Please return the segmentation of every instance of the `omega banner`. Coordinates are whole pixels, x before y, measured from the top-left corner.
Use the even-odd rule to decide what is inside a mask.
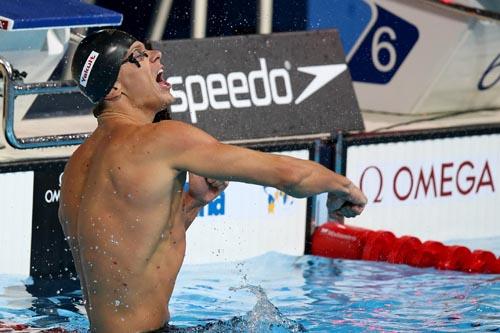
[[[381,229],[390,230],[399,235],[408,234],[427,239],[442,241],[464,239],[476,239],[500,236],[498,209],[500,202],[500,134],[473,136],[402,142],[349,146],[347,152],[346,175],[362,188],[368,198],[369,202],[364,213],[355,219],[350,219],[346,222],[372,229]]]
[[[174,40],[155,43],[154,47],[160,49],[163,55],[161,60],[165,67],[165,76],[172,85],[172,93],[177,100],[171,107],[173,118],[194,124],[223,141],[246,141],[269,138],[329,134],[335,129],[352,130],[363,130],[363,123],[338,35],[334,29],[321,31],[213,38],[198,40]]]

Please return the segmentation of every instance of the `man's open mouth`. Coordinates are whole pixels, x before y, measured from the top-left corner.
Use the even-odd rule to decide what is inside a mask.
[[[171,86],[168,82],[164,80],[163,75],[163,69],[160,69],[157,74],[156,78],[156,82],[160,85],[160,87],[168,89],[172,88],[171,87]]]

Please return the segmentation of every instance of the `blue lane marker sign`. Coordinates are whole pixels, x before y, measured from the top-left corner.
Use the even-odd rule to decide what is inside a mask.
[[[353,81],[377,84],[385,84],[389,83],[415,45],[419,37],[418,28],[413,24],[378,5],[371,0],[308,0],[307,30],[331,28],[339,29],[344,50],[348,57],[350,71]]]
[[[307,30],[325,29],[335,28],[340,32],[340,36],[345,54],[350,54],[351,50],[354,46],[362,34],[369,26],[372,16],[372,6],[364,1],[358,0],[308,0],[307,5],[308,16],[306,26]]]
[[[376,21],[351,59],[349,63],[350,70],[353,81],[380,84],[387,84],[393,77],[417,41],[419,36],[418,29],[412,24],[377,5],[377,12],[372,14],[377,15]]]

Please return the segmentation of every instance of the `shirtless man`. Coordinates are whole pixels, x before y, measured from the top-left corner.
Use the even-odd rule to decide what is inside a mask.
[[[154,115],[175,100],[162,76],[163,69],[160,51],[145,49],[145,45],[122,31],[103,30],[85,38],[78,47],[72,65],[73,76],[83,92],[95,103],[99,103],[94,112],[98,122],[97,130],[74,152],[67,165],[63,176],[59,214],[61,225],[70,245],[82,286],[91,332],[106,333],[146,332],[159,329],[169,322],[168,303],[185,254],[185,238],[186,230],[202,206],[219,194],[227,185],[224,181],[237,181],[275,187],[295,197],[305,197],[324,192],[329,192],[328,207],[330,212],[350,217],[360,214],[367,202],[363,193],[347,179],[314,162],[263,153],[221,143],[203,131],[187,124],[170,120],[153,123]],[[184,193],[183,187],[187,172],[190,172],[190,192]]]

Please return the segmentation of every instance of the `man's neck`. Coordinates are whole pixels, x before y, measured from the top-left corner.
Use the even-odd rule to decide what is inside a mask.
[[[97,119],[99,125],[110,120],[119,120],[117,119],[126,120],[138,124],[145,124],[152,123],[156,112],[143,109],[139,107],[133,106],[127,103],[110,103],[110,105],[99,115]]]

